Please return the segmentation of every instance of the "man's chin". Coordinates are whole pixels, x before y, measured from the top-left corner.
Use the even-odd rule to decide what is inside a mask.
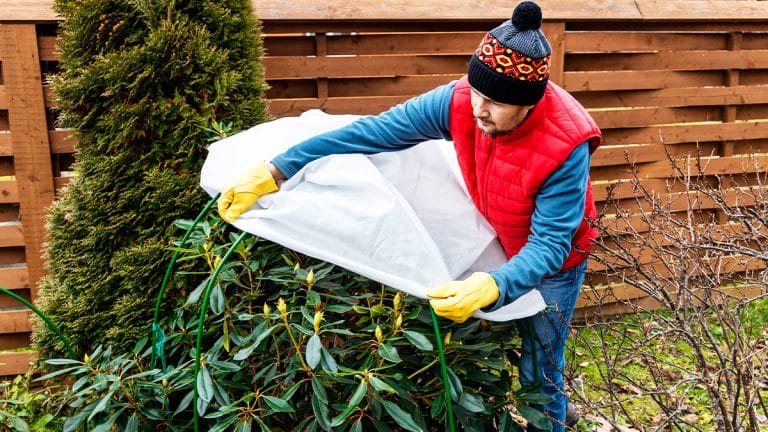
[[[481,130],[484,134],[492,135],[496,133],[496,129],[494,125],[484,123],[479,120],[476,120],[476,127]]]

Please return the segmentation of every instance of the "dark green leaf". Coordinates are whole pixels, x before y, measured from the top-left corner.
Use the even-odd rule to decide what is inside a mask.
[[[322,344],[320,338],[317,334],[313,334],[307,343],[306,348],[306,360],[308,365],[313,369],[320,363],[321,357]]]
[[[324,391],[322,396],[317,393],[313,393],[312,398],[312,409],[315,417],[322,428],[328,432],[331,428],[331,423],[329,419],[329,411],[327,403],[327,400],[322,400],[323,398],[327,399],[327,396]]]
[[[531,404],[538,405],[545,405],[554,400],[554,398],[542,392],[538,392],[534,393],[525,393],[517,396],[521,399]]]
[[[331,354],[325,347],[321,347],[321,357],[322,355],[321,361],[322,369],[327,372],[337,373],[339,369],[337,363],[333,358]]]
[[[204,280],[191,292],[189,294],[185,303],[185,305],[191,305],[197,303],[205,290],[207,286],[210,276]]]
[[[411,432],[423,432],[423,430],[413,419],[411,415],[394,403],[383,399],[382,403],[388,414],[395,420],[398,425]]]
[[[280,398],[264,395],[263,397],[265,401],[274,412],[295,412],[288,402]]]
[[[395,347],[388,343],[383,343],[385,344],[380,345],[378,351],[380,356],[386,360],[394,363],[398,363],[402,361]]]
[[[213,382],[208,370],[205,365],[202,365],[198,371],[198,375],[196,381],[198,393],[199,398],[206,402],[210,402],[213,398],[213,393],[214,391],[213,386]]]
[[[27,423],[19,417],[11,415],[8,415],[8,419],[10,420],[11,424],[14,429],[14,432],[29,432],[29,427]]]
[[[362,421],[359,419],[354,422],[353,422],[349,432],[363,432]]]
[[[442,391],[436,395],[432,403],[430,411],[430,416],[435,419],[445,408],[446,403],[445,402],[445,393],[446,392]]]
[[[334,427],[341,425],[344,421],[357,407],[362,400],[365,395],[367,391],[367,385],[365,380],[361,380],[361,381],[352,397],[344,411],[332,419],[331,426]]]
[[[128,420],[127,424],[126,422],[126,427],[124,432],[138,432],[138,418],[136,413],[133,413]]]
[[[212,289],[209,301],[211,311],[216,315],[220,314],[224,311],[225,305],[225,297],[221,285],[217,283]]]
[[[340,314],[343,314],[353,309],[352,308],[351,306],[346,305],[332,304],[334,305],[329,305],[324,309],[327,311]]]
[[[325,387],[319,379],[315,375],[311,379],[311,384],[314,397],[315,395],[322,403],[327,404],[328,400],[327,392]]]
[[[471,412],[476,413],[482,413],[486,412],[486,408],[484,403],[482,399],[478,396],[467,392],[463,392],[460,400],[459,405]]]
[[[463,387],[461,381],[457,375],[453,371],[449,366],[447,372],[449,380],[449,383],[444,383],[444,385],[450,384],[450,389],[451,399],[454,401],[459,401],[460,397],[463,392]]]
[[[529,424],[537,428],[544,430],[552,430],[552,425],[550,421],[545,414],[538,410],[534,408],[523,405],[519,405],[517,408],[520,414],[527,420]]]
[[[389,393],[395,393],[396,391],[388,384],[382,380],[372,375],[369,376],[369,381],[374,390],[378,392],[382,392],[383,391]]]
[[[307,291],[306,301],[306,305],[309,306],[313,307],[316,305],[321,302],[321,300],[320,296],[317,292],[313,291],[309,291],[308,293]]]
[[[420,349],[424,351],[431,351],[434,349],[432,344],[427,337],[420,333],[413,331],[408,330],[404,330],[404,334],[407,339],[415,346]]]
[[[194,391],[190,390],[179,403],[175,410],[173,415],[175,416],[181,412],[188,408],[191,403],[194,396]]]
[[[80,412],[67,419],[64,424],[63,428],[63,432],[73,432],[77,430],[84,420],[87,413],[85,412]]]

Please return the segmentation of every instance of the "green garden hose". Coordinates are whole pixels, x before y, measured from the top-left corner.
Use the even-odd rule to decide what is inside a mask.
[[[455,432],[455,424],[452,406],[450,387],[451,386],[447,371],[447,364],[445,358],[442,340],[437,321],[437,317],[430,303],[429,308],[435,334],[439,357],[444,388],[444,395],[446,406],[447,420],[450,432]]]
[[[10,290],[0,287],[0,292],[4,293],[19,301],[38,315],[57,336],[64,345],[70,356],[73,360],[76,359],[76,355],[68,339],[54,323],[42,312],[29,301]]]
[[[161,360],[162,369],[164,373],[166,369],[166,361],[164,353],[164,349],[165,335],[159,325],[159,315],[162,302],[172,272],[181,250],[185,245],[193,230],[216,202],[220,194],[216,194],[205,206],[187,230],[181,240],[176,251],[175,251],[167,268],[155,304],[154,317],[151,329],[152,341],[152,348],[151,365],[154,367],[158,358]]]
[[[201,309],[199,317],[195,354],[195,365],[193,379],[194,386],[193,395],[194,430],[197,432],[199,430],[198,421],[197,398],[198,400],[198,376],[200,368],[200,350],[201,350],[203,327],[211,291],[217,280],[218,275],[223,267],[237,247],[249,233],[243,232],[233,243],[214,270],[207,285],[204,295],[201,302]]]

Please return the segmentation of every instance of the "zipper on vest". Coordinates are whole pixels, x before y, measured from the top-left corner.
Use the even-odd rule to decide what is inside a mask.
[[[488,189],[488,179],[490,175],[490,169],[494,156],[496,144],[496,137],[489,137],[489,146],[488,157],[485,166],[485,175],[483,183],[483,187],[484,207],[483,213],[487,219],[488,217],[488,204],[489,200]]]

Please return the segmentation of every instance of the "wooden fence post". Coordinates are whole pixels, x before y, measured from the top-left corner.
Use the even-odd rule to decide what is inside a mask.
[[[550,80],[555,83],[562,86],[564,79],[565,51],[565,22],[547,22],[542,24],[542,29],[550,43],[552,51],[550,74]]]
[[[0,56],[3,60],[3,77],[7,95],[8,105],[9,127],[13,152],[15,173],[19,194],[20,217],[22,224],[31,296],[32,302],[36,300],[38,293],[38,283],[45,272],[43,259],[41,254],[45,233],[44,219],[46,210],[54,200],[54,187],[49,140],[48,134],[36,28],[35,24],[14,24],[0,24]]]

